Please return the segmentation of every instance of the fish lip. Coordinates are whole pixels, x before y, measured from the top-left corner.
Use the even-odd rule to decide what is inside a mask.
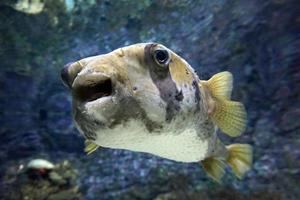
[[[114,94],[114,84],[111,77],[107,75],[100,73],[96,73],[86,76],[78,77],[74,82],[72,89],[73,95],[74,98],[83,103],[85,103],[92,102],[105,97],[112,97]]]
[[[111,96],[106,96],[99,98],[95,99],[95,100],[83,102],[84,107],[86,108],[95,107],[99,108],[103,108],[107,106],[111,103],[113,102],[113,95],[109,95]]]

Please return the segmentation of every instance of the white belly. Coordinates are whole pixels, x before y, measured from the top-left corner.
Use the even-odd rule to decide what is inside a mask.
[[[142,123],[135,121],[130,121],[125,127],[122,125],[110,130],[98,130],[97,135],[96,144],[105,147],[120,149],[125,149],[134,151],[150,153],[158,156],[172,160],[183,162],[197,162],[204,159],[208,148],[209,140],[201,140],[198,136],[195,129],[187,129],[182,132],[178,134],[174,134],[174,130],[171,128],[162,133],[151,133],[147,132]]]

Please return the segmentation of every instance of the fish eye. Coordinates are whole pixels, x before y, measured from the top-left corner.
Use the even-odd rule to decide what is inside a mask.
[[[168,64],[170,60],[169,58],[169,54],[167,50],[157,49],[159,50],[155,50],[154,53],[154,57],[156,61],[159,65],[163,65],[164,66]]]

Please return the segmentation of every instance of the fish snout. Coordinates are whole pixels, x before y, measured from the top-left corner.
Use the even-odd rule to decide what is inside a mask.
[[[65,86],[66,86],[71,89],[72,87],[73,82],[77,75],[82,69],[83,67],[81,63],[79,62],[71,62],[67,64],[66,64],[61,71],[61,78]]]
[[[69,79],[69,75],[68,70],[72,63],[69,63],[65,65],[61,71],[61,78],[65,86],[71,88],[70,82]]]

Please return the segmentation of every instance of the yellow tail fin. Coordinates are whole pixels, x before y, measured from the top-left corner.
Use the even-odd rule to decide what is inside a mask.
[[[88,155],[89,155],[95,151],[100,147],[94,143],[93,142],[89,140],[85,140],[85,146],[84,150],[87,154]]]
[[[221,182],[221,179],[225,173],[225,168],[226,166],[224,161],[218,158],[214,157],[209,157],[202,161],[201,162],[202,165],[204,169],[212,179],[213,179],[219,183]]]
[[[229,153],[227,160],[226,160],[229,165],[232,169],[235,174],[238,178],[242,178],[245,173],[251,168],[253,156],[252,155],[252,150],[253,152],[251,145],[245,144],[233,144],[226,147]]]
[[[248,170],[250,170],[252,163],[252,148],[250,145],[246,144],[233,144],[226,147],[228,151],[228,155],[227,159],[222,158],[224,157],[219,157],[215,156],[209,157],[202,161],[201,162],[202,165],[204,169],[208,174],[208,175],[216,181],[220,183],[222,178],[225,173],[226,162],[229,166],[230,166],[236,176],[241,179]]]
[[[221,131],[227,134],[232,137],[236,137],[240,135],[245,129],[246,125],[246,112],[244,107],[242,103],[233,101],[230,101],[230,98],[232,90],[232,76],[230,72],[222,72],[215,75],[207,81],[201,81],[200,83],[208,94],[206,97],[207,107],[208,113],[217,126],[221,129]]]

